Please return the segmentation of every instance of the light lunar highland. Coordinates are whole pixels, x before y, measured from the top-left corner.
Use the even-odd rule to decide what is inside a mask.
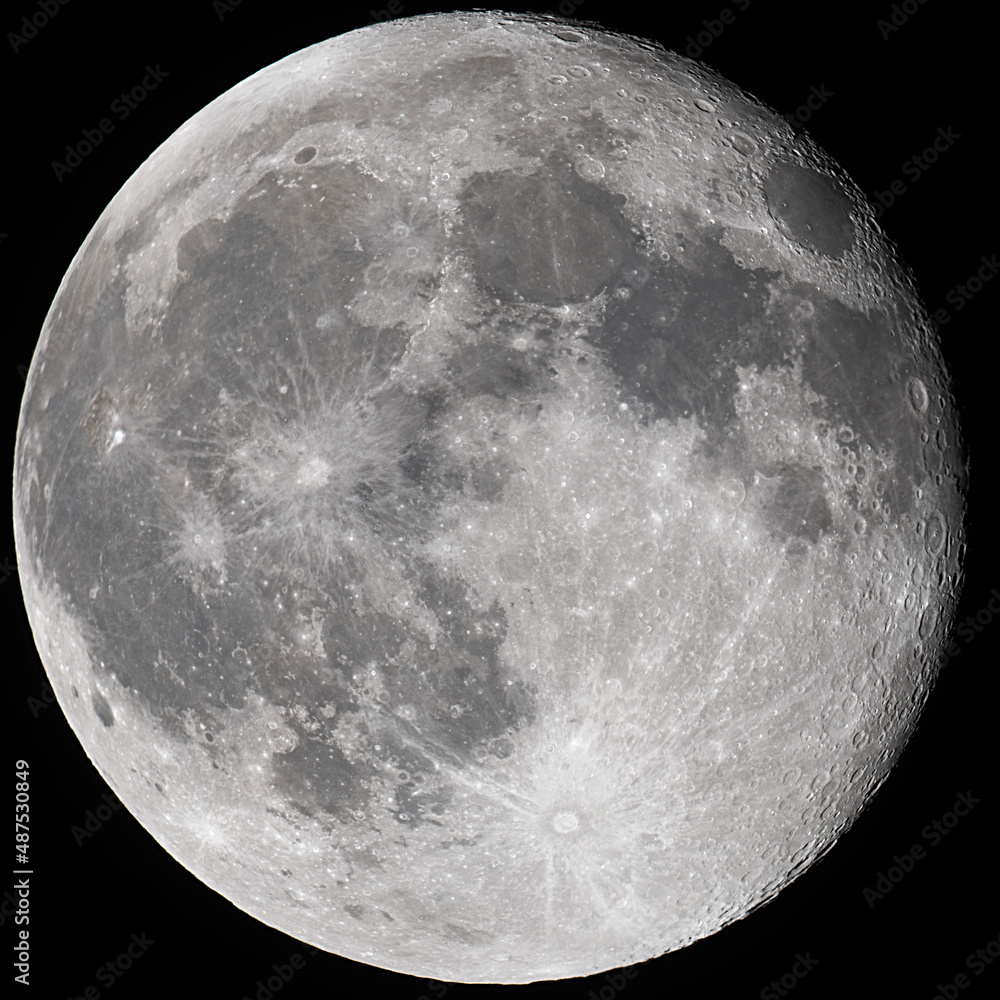
[[[960,583],[965,462],[942,358],[912,285],[854,184],[778,115],[704,67],[640,40],[538,17],[483,12],[419,17],[361,29],[303,50],[259,72],[212,102],[158,148],[111,201],[71,264],[47,317],[26,386],[17,439],[14,490],[17,551],[27,613],[58,700],[89,756],[128,809],[179,862],[246,912],[306,942],[367,964],[449,981],[516,983],[589,974],[678,949],[748,914],[830,849],[885,778],[912,732],[937,670]]]

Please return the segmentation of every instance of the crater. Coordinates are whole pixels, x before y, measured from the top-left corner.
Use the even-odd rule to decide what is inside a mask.
[[[96,394],[86,412],[83,421],[84,430],[89,440],[97,451],[106,455],[125,440],[126,433],[120,405],[108,389],[104,387]]]
[[[552,821],[553,828],[560,833],[567,834],[577,829],[579,825],[579,821],[577,815],[572,812],[560,812],[555,815]]]
[[[95,713],[102,723],[104,727],[109,728],[114,725],[115,719],[110,706],[105,697],[99,692],[95,692],[92,698],[92,706]]]
[[[332,469],[331,464],[321,457],[316,456],[307,460],[299,467],[295,484],[307,490],[319,488],[327,483]]]
[[[764,192],[769,211],[784,234],[802,245],[830,257],[839,258],[854,244],[855,228],[850,216],[852,203],[833,178],[785,159],[780,159],[772,167],[764,183]]]

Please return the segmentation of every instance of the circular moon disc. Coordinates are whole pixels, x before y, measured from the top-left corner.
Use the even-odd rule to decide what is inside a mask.
[[[702,66],[637,40],[544,18],[480,12],[419,17],[362,29],[303,50],[252,76],[198,113],[154,152],[109,204],[70,266],[45,323],[23,397],[15,463],[15,530],[26,608],[54,692],[85,749],[125,805],[179,862],[248,913],[305,941],[364,963],[441,980],[512,983],[590,974],[677,949],[743,916],[809,867],[857,817],[905,744],[936,671],[960,576],[964,465],[947,378],[924,311],[854,184],[781,118]]]

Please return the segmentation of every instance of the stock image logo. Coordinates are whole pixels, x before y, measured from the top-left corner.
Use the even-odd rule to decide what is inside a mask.
[[[900,171],[905,178],[913,183],[917,182],[961,137],[952,127],[938,127],[936,138],[921,152],[913,155],[901,164]],[[879,218],[901,198],[909,189],[900,177],[890,183],[887,189],[874,192],[873,198],[877,203],[875,217]]]
[[[39,32],[45,28],[59,13],[62,8],[68,4],[71,0],[38,0],[35,11],[28,15],[23,16],[17,31],[8,32],[7,40],[16,55],[21,49],[38,36]]]
[[[908,851],[893,856],[893,864],[883,871],[878,872],[874,884],[863,888],[861,894],[869,909],[873,908],[915,869],[918,863],[928,858],[927,849],[937,847],[982,800],[968,791],[958,795],[951,809],[921,829],[921,837],[927,847],[920,843],[913,844]]]
[[[808,950],[805,954],[797,953],[795,957],[796,961],[789,970],[777,979],[771,981],[769,985],[760,991],[761,1000],[776,1000],[786,996],[819,964],[819,960],[814,958]]]
[[[66,144],[64,157],[61,161],[53,160],[51,166],[56,180],[61,183],[65,177],[81,166],[85,158],[91,155],[114,130],[116,126],[111,117],[103,117],[94,128],[84,128],[81,133],[83,137],[72,145]],[[127,91],[123,91],[111,103],[109,109],[119,122],[125,121],[170,74],[158,65],[154,66],[146,65],[146,73],[140,82]]]
[[[99,966],[94,973],[95,984],[88,985],[66,1000],[97,1000],[105,995],[99,987],[110,989],[119,984],[138,961],[143,958],[156,941],[149,938],[146,931],[131,934],[130,940],[121,953]]]

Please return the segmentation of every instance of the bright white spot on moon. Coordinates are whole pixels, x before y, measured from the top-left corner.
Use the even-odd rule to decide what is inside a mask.
[[[300,466],[296,480],[297,484],[307,489],[315,489],[325,484],[328,480],[331,470],[330,464],[321,457],[315,457]]]
[[[562,812],[557,814],[553,819],[552,824],[555,830],[560,833],[569,833],[576,829],[579,825],[579,820],[575,813],[569,812]]]

